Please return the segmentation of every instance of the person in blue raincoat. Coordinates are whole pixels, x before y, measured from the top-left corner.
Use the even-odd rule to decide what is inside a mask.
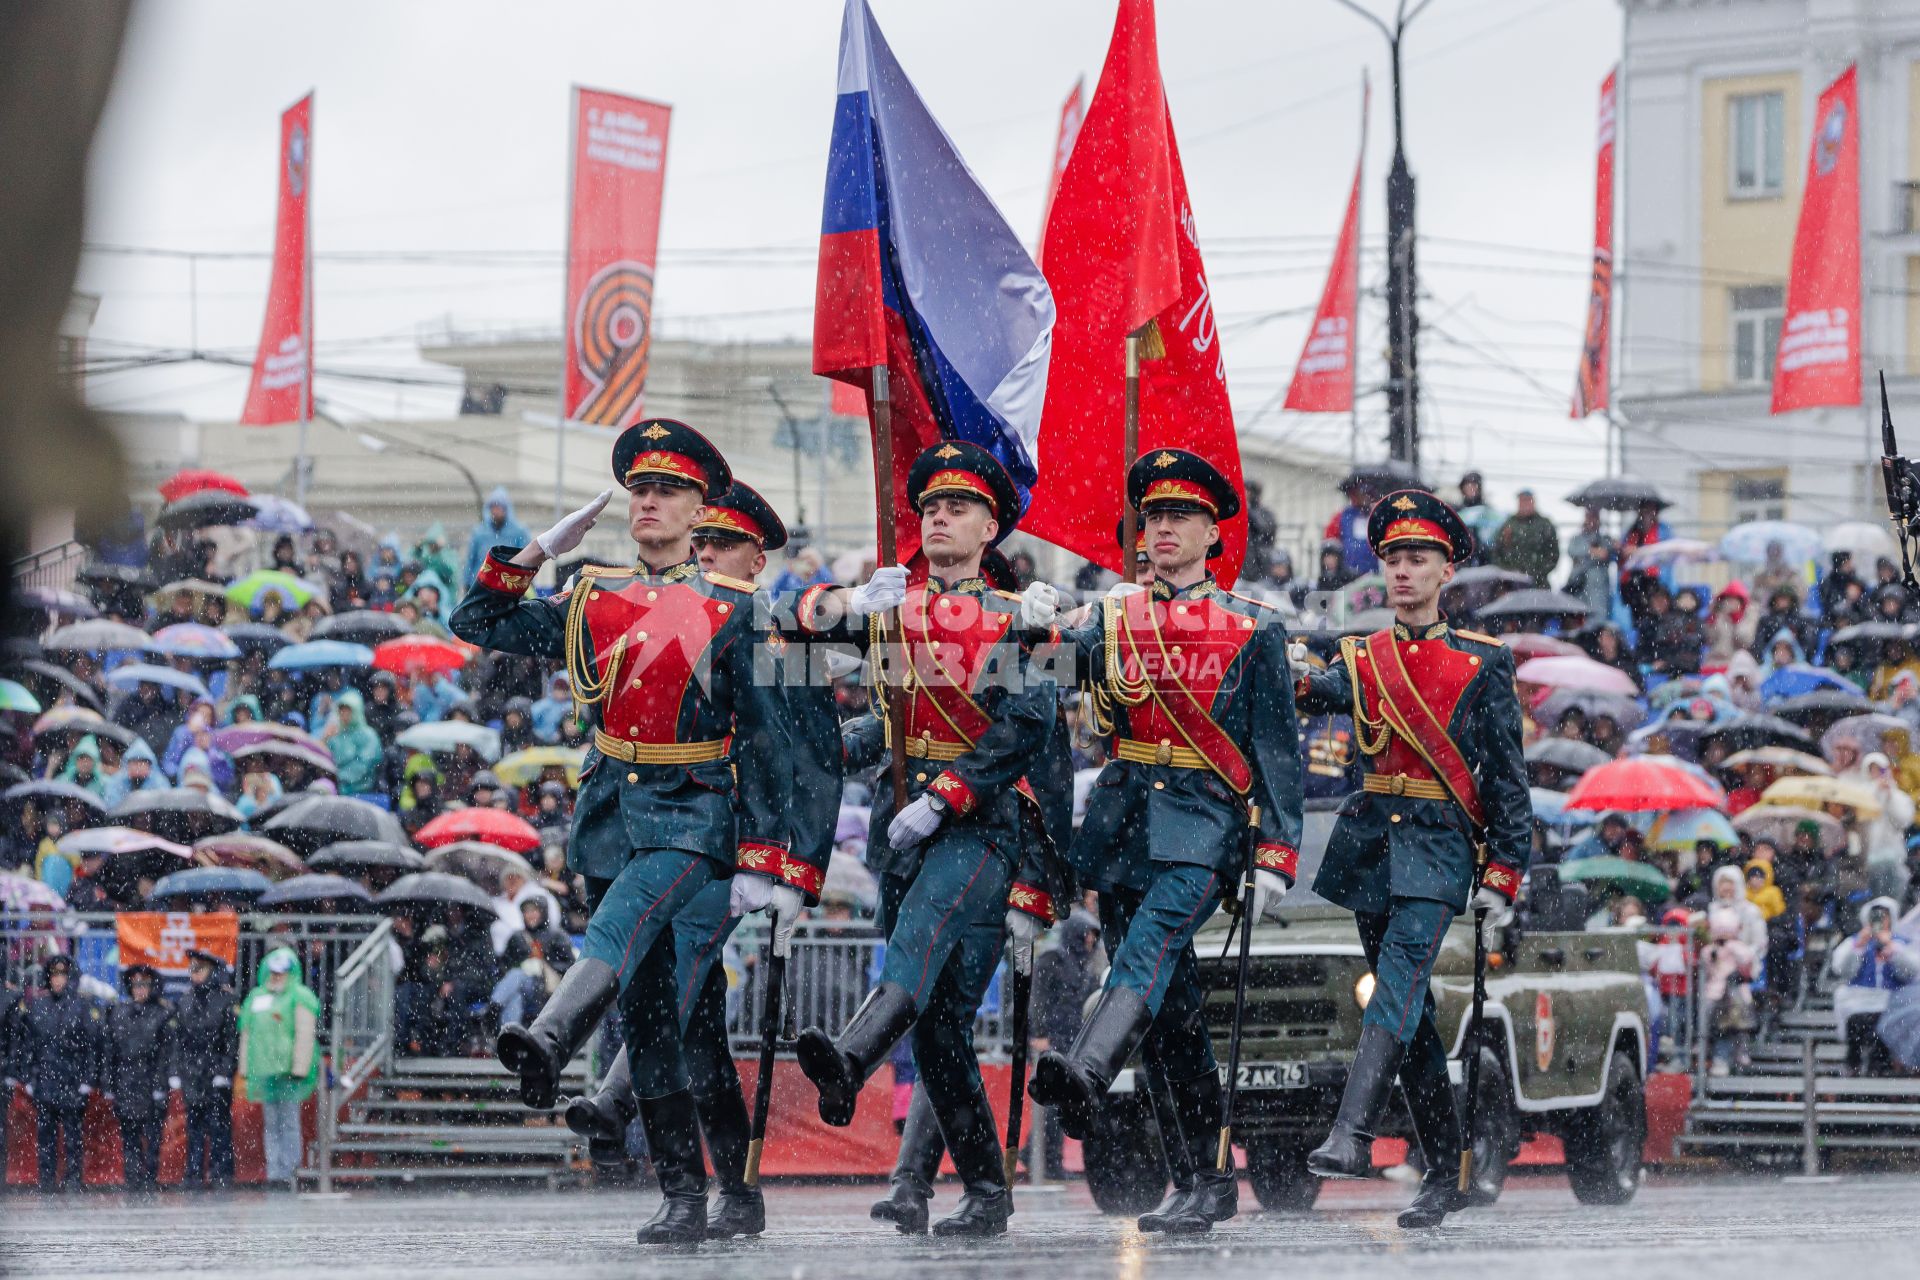
[[[504,486],[496,486],[488,496],[480,519],[469,532],[461,585],[463,589],[473,583],[492,548],[502,545],[524,546],[532,539],[529,531],[516,519],[510,495]]]

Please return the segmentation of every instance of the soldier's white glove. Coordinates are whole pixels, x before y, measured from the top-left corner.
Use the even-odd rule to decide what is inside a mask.
[[[182,1082],[180,1078],[176,1076],[170,1076],[168,1080],[168,1090],[177,1092],[182,1090]]]
[[[1059,593],[1052,585],[1044,581],[1036,580],[1021,593],[1021,619],[1024,628],[1033,629],[1050,626],[1058,614]]]
[[[1129,596],[1140,593],[1146,590],[1144,586],[1136,582],[1123,580],[1115,583],[1105,592],[1105,598],[1116,602],[1124,599]]]
[[[221,1075],[217,1075],[211,1078],[211,1087],[217,1089],[231,1087],[231,1078]]]
[[[773,955],[784,958],[790,955],[793,933],[805,906],[804,896],[799,889],[783,882],[773,887],[769,910],[772,921]]]
[[[896,565],[878,567],[867,582],[850,592],[848,607],[850,617],[858,619],[896,607],[905,600],[908,574],[905,566]]]
[[[26,1096],[32,1099],[35,1095],[34,1086],[30,1083],[24,1085]]]
[[[89,1084],[83,1083],[79,1085],[79,1094],[84,1097],[92,1094],[94,1088]],[[110,1094],[108,1100],[111,1101]]]
[[[1310,675],[1314,669],[1309,660],[1309,651],[1306,643],[1295,641],[1288,645],[1287,656],[1290,673],[1296,680]]]
[[[772,901],[776,882],[767,876],[752,872],[740,872],[733,876],[729,896],[729,915],[738,917],[765,910]]]
[[[1277,910],[1291,887],[1284,877],[1275,872],[1263,869],[1255,869],[1251,909],[1251,919],[1257,921],[1267,916],[1277,914]]]
[[[557,558],[577,548],[615,494],[612,488],[605,490],[585,506],[569,514],[536,538],[536,543],[548,558]]]
[[[159,1102],[164,1100],[166,1096],[165,1090],[152,1090],[152,1101]]]
[[[929,795],[923,795],[898,812],[889,824],[887,835],[889,844],[895,849],[906,849],[928,838],[939,828],[945,817],[946,809]]]
[[[1487,912],[1486,919],[1487,942],[1490,947],[1496,942],[1496,931],[1505,928],[1514,917],[1513,905],[1505,896],[1490,888],[1482,887],[1475,894],[1469,908],[1475,911],[1485,908]]]
[[[1010,909],[1006,914],[1006,926],[1012,942],[1014,967],[1017,974],[1026,975],[1031,973],[1035,940],[1042,929],[1039,919],[1024,911]]]

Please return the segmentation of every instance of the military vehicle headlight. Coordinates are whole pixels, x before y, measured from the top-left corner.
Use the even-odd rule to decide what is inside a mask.
[[[1363,1010],[1367,1007],[1375,991],[1376,982],[1374,974],[1370,971],[1362,974],[1355,984],[1354,989],[1354,997],[1357,1004]]]

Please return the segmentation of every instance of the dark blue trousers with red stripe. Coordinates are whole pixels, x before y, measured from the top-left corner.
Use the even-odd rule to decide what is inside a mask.
[[[1384,1028],[1403,1044],[1412,1044],[1424,1026],[1428,1034],[1420,1036],[1422,1049],[1429,1050],[1440,1042],[1434,1023],[1435,1004],[1431,992],[1431,974],[1454,913],[1449,905],[1432,900],[1394,897],[1386,913],[1356,912],[1356,920],[1364,952],[1375,977],[1375,987],[1364,1013],[1363,1022]],[[1416,1056],[1431,1057],[1430,1051]]]
[[[1161,1083],[1189,1080],[1217,1069],[1211,1039],[1204,1020],[1204,997],[1192,937],[1197,925],[1211,915],[1220,892],[1220,879],[1203,867],[1169,863],[1156,865],[1146,893],[1121,888],[1100,892],[1102,933],[1111,965],[1109,984],[1127,986],[1141,994],[1156,1015],[1141,1048],[1146,1067]]]

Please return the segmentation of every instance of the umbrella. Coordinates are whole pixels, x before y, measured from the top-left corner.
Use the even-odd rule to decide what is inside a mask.
[[[1407,463],[1390,459],[1379,462],[1356,464],[1340,482],[1339,488],[1343,491],[1355,486],[1361,486],[1376,494],[1407,488],[1430,490],[1431,486]]]
[[[185,787],[130,792],[108,812],[108,816],[119,823],[136,819],[165,828],[189,830],[196,836],[232,831],[243,825],[245,820],[238,810],[218,794]]]
[[[99,713],[88,708],[69,705],[55,707],[45,712],[34,721],[30,731],[32,737],[36,739],[46,735],[65,732],[79,736],[94,732],[107,723]]]
[[[283,845],[259,835],[234,833],[204,838],[195,842],[192,851],[194,859],[200,866],[240,867],[258,872],[271,881],[282,881],[303,874],[306,868],[297,855]]]
[[[272,533],[295,534],[310,530],[314,524],[306,509],[293,501],[276,495],[265,495],[255,499],[256,513],[246,522],[250,527]]]
[[[1820,748],[1823,755],[1830,755],[1833,744],[1843,739],[1857,742],[1862,752],[1880,751],[1895,759],[1907,753],[1912,740],[1912,725],[1891,715],[1872,713],[1846,717],[1836,721],[1821,735]],[[1889,750],[1887,739],[1897,734],[1902,738],[1897,750]]]
[[[241,748],[231,753],[233,761],[244,769],[252,764],[269,769],[276,763],[289,762],[320,771],[330,776],[337,775],[337,766],[329,753],[296,743],[280,741],[263,741]]]
[[[411,628],[405,619],[395,614],[361,609],[349,611],[319,620],[309,634],[312,640],[327,639],[374,646],[383,640],[410,634]]]
[[[56,847],[60,852],[71,856],[110,855],[143,852],[163,852],[184,860],[191,857],[191,849],[148,832],[122,826],[108,826],[91,828],[68,833],[57,842]]]
[[[478,884],[461,877],[444,873],[418,872],[400,878],[373,899],[376,904],[383,907],[423,904],[447,906],[465,906],[492,915],[494,907],[490,897]]]
[[[1815,776],[1795,776],[1778,779],[1762,793],[1761,802],[1770,805],[1795,806],[1805,809],[1821,809],[1830,804],[1852,808],[1861,820],[1871,820],[1880,816],[1883,808],[1872,792],[1860,784],[1838,778]]]
[[[264,623],[245,622],[226,625],[222,630],[241,651],[273,654],[293,643],[291,638],[274,626]]]
[[[242,497],[249,496],[249,490],[241,481],[229,475],[215,471],[200,469],[182,469],[158,485],[158,491],[164,503],[175,503],[191,494],[206,491],[218,491]]]
[[[1548,695],[1536,708],[1535,720],[1543,724],[1556,723],[1570,711],[1577,711],[1590,720],[1602,717],[1611,718],[1623,731],[1632,731],[1647,719],[1647,713],[1636,700],[1622,695],[1585,691],[1560,690]]]
[[[1529,589],[1510,593],[1477,610],[1478,618],[1535,616],[1546,617],[1575,617],[1584,619],[1589,611],[1585,602],[1562,592],[1543,589]]]
[[[149,896],[150,902],[177,896],[193,898],[256,898],[272,888],[272,882],[258,872],[249,869],[220,866],[201,866],[167,874],[155,884]]]
[[[1847,840],[1845,828],[1839,821],[1823,811],[1794,806],[1762,803],[1752,806],[1734,817],[1732,823],[1735,830],[1755,841],[1768,840],[1783,849],[1790,845],[1796,829],[1801,823],[1811,823],[1817,828],[1819,845],[1829,852],[1837,852],[1846,848]]]
[[[1866,562],[1880,557],[1897,558],[1897,550],[1884,522],[1853,521],[1840,523],[1831,528],[1823,538],[1824,547],[1830,553],[1842,551],[1850,552],[1857,561]]]
[[[1717,558],[1717,551],[1713,544],[1693,539],[1673,538],[1636,548],[1627,556],[1624,567],[1633,570],[1650,570],[1683,563],[1697,563]]]
[[[310,870],[353,871],[369,869],[393,869],[401,871],[416,871],[425,867],[423,856],[404,845],[381,840],[346,840],[323,846],[306,861]]]
[[[1657,815],[1646,830],[1648,845],[1651,849],[1683,852],[1692,850],[1700,841],[1710,841],[1720,848],[1729,848],[1739,844],[1739,836],[1724,815],[1712,809],[1674,811]]]
[[[538,874],[524,858],[497,845],[478,841],[462,840],[436,848],[426,856],[426,868],[430,871],[458,875],[471,880],[486,890],[490,896],[502,896],[502,882],[507,875],[516,874],[530,882],[538,879]]]
[[[1554,637],[1533,633],[1520,633],[1501,637],[1504,643],[1519,661],[1539,657],[1585,654],[1584,650],[1574,643]]]
[[[225,599],[225,588],[221,584],[201,579],[180,579],[169,583],[157,589],[153,594],[157,598],[165,599],[182,594],[196,594],[218,599]]]
[[[1548,766],[1568,773],[1583,774],[1614,759],[1608,753],[1586,742],[1556,737],[1543,739],[1526,748],[1524,755],[1527,764]]]
[[[22,914],[37,910],[61,912],[67,909],[66,901],[49,886],[38,880],[10,872],[0,871],[0,911]]]
[[[1646,811],[1701,808],[1724,809],[1724,797],[1715,786],[1675,763],[1646,755],[1611,761],[1586,772],[1568,795],[1567,809]]]
[[[320,640],[294,644],[273,655],[268,664],[270,669],[299,671],[337,667],[365,668],[372,663],[372,650],[364,646],[332,640]]]
[[[1630,756],[1671,756],[1690,763],[1697,761],[1700,742],[1706,728],[1705,723],[1684,719],[1663,719],[1647,725],[1629,735],[1623,754]]]
[[[1786,773],[1799,773],[1820,776],[1832,776],[1832,768],[1825,760],[1805,752],[1781,746],[1764,746],[1740,751],[1723,760],[1718,767],[1722,769],[1737,769],[1755,767]]]
[[[417,845],[430,849],[458,841],[473,840],[495,845],[517,853],[528,853],[540,847],[540,839],[537,832],[529,823],[506,811],[488,808],[466,808],[442,813],[424,824],[415,835]]]
[[[492,766],[492,771],[504,786],[525,787],[533,784],[547,768],[556,767],[564,768],[568,787],[576,787],[586,753],[584,748],[569,748],[557,746],[538,746],[507,755]]]
[[[461,669],[477,650],[463,642],[424,635],[409,635],[384,641],[375,647],[373,661],[374,668],[404,675],[411,675],[422,672],[445,674]]]
[[[256,503],[248,497],[218,489],[206,489],[186,495],[163,506],[155,521],[162,529],[188,529],[224,525],[238,525],[252,518],[258,510]]]
[[[153,651],[164,655],[196,658],[208,661],[225,661],[240,657],[240,649],[232,637],[220,629],[197,623],[179,623],[162,628],[154,633],[150,646]]]
[[[1747,712],[1709,729],[1701,735],[1700,743],[1703,748],[1710,742],[1723,742],[1731,752],[1760,747],[1787,748],[1794,751],[1809,751],[1813,745],[1811,737],[1789,721],[1764,713]]]
[[[1663,902],[1672,895],[1672,884],[1659,869],[1649,864],[1611,856],[1598,856],[1560,864],[1559,869],[1562,882],[1584,883],[1592,890],[1608,890],[1636,896],[1650,903]]]
[[[303,607],[318,594],[318,588],[313,584],[281,570],[259,570],[231,584],[225,591],[226,598],[250,610],[256,608],[264,597],[270,593],[279,595],[284,606],[291,608]]]
[[[1442,588],[1441,603],[1444,611],[1451,614],[1472,612],[1494,599],[1512,590],[1530,587],[1533,580],[1529,575],[1489,565],[1480,565],[1458,570],[1451,581]]]
[[[249,746],[267,742],[281,742],[302,746],[314,752],[331,757],[325,745],[317,738],[294,726],[262,721],[254,721],[214,730],[211,736],[212,743],[230,756]]]
[[[372,903],[372,895],[361,885],[342,876],[326,874],[304,874],[272,886],[254,904],[259,909],[299,907],[330,903],[338,910],[350,904]]]
[[[1914,630],[1912,626],[1895,622],[1881,621],[1872,621],[1848,626],[1833,632],[1829,638],[1829,644],[1847,644],[1870,641],[1907,640],[1914,638]]]
[[[499,759],[500,740],[498,731],[465,721],[434,721],[413,726],[395,737],[396,745],[416,751],[432,753],[450,753],[458,746],[466,745],[489,762]]]
[[[0,711],[15,712],[38,716],[43,710],[41,703],[28,689],[14,680],[0,678]]]
[[[1703,679],[1697,676],[1682,676],[1667,680],[1647,694],[1648,707],[1656,711],[1662,710],[1669,705],[1698,695],[1703,687]]]
[[[1845,718],[1867,714],[1875,711],[1875,705],[1849,685],[1846,690],[1834,689],[1821,689],[1786,698],[1772,705],[1772,711],[1781,718],[1806,727],[1810,731],[1822,732],[1834,722]]]
[[[145,570],[139,567],[103,562],[93,562],[82,568],[77,575],[77,580],[84,583],[133,588],[142,591],[150,591],[155,585]]]
[[[104,801],[92,792],[71,783],[49,779],[42,779],[14,785],[0,795],[0,799],[16,804],[27,800],[69,802],[82,804],[96,811],[105,811]]]
[[[325,845],[348,840],[375,840],[404,845],[407,841],[398,821],[392,814],[368,802],[350,797],[318,794],[302,798],[267,820],[261,829],[296,852],[304,855]]]
[[[73,592],[57,588],[36,586],[24,588],[18,593],[17,602],[21,608],[40,611],[52,615],[58,614],[77,619],[91,619],[99,616],[99,609],[89,600]]]
[[[95,688],[66,669],[40,659],[27,658],[11,661],[6,665],[19,676],[36,682],[45,681],[39,686],[42,697],[54,698],[63,693],[69,694],[86,706],[97,711],[101,709],[100,695]]]
[[[1565,689],[1588,690],[1632,696],[1638,691],[1632,677],[1619,669],[1583,655],[1561,655],[1528,659],[1517,668],[1515,678],[1520,682]]]
[[[211,700],[211,695],[202,679],[190,673],[148,663],[129,663],[116,668],[106,678],[107,684],[114,688],[126,690],[141,684],[150,684],[188,692],[200,699]]]
[[[1593,481],[1567,496],[1567,501],[1574,505],[1614,511],[1633,511],[1648,501],[1664,508],[1670,504],[1651,483],[1625,477],[1610,477]]]
[[[44,648],[50,652],[104,653],[121,650],[139,651],[149,647],[151,637],[139,629],[122,623],[97,619],[72,624],[56,629],[44,640]]]
[[[1901,1065],[1910,1069],[1920,1066],[1920,988],[1909,984],[1892,992],[1887,1006],[1875,1023],[1875,1033]],[[1909,922],[1903,919],[1896,935],[1911,945],[1916,934]]]

